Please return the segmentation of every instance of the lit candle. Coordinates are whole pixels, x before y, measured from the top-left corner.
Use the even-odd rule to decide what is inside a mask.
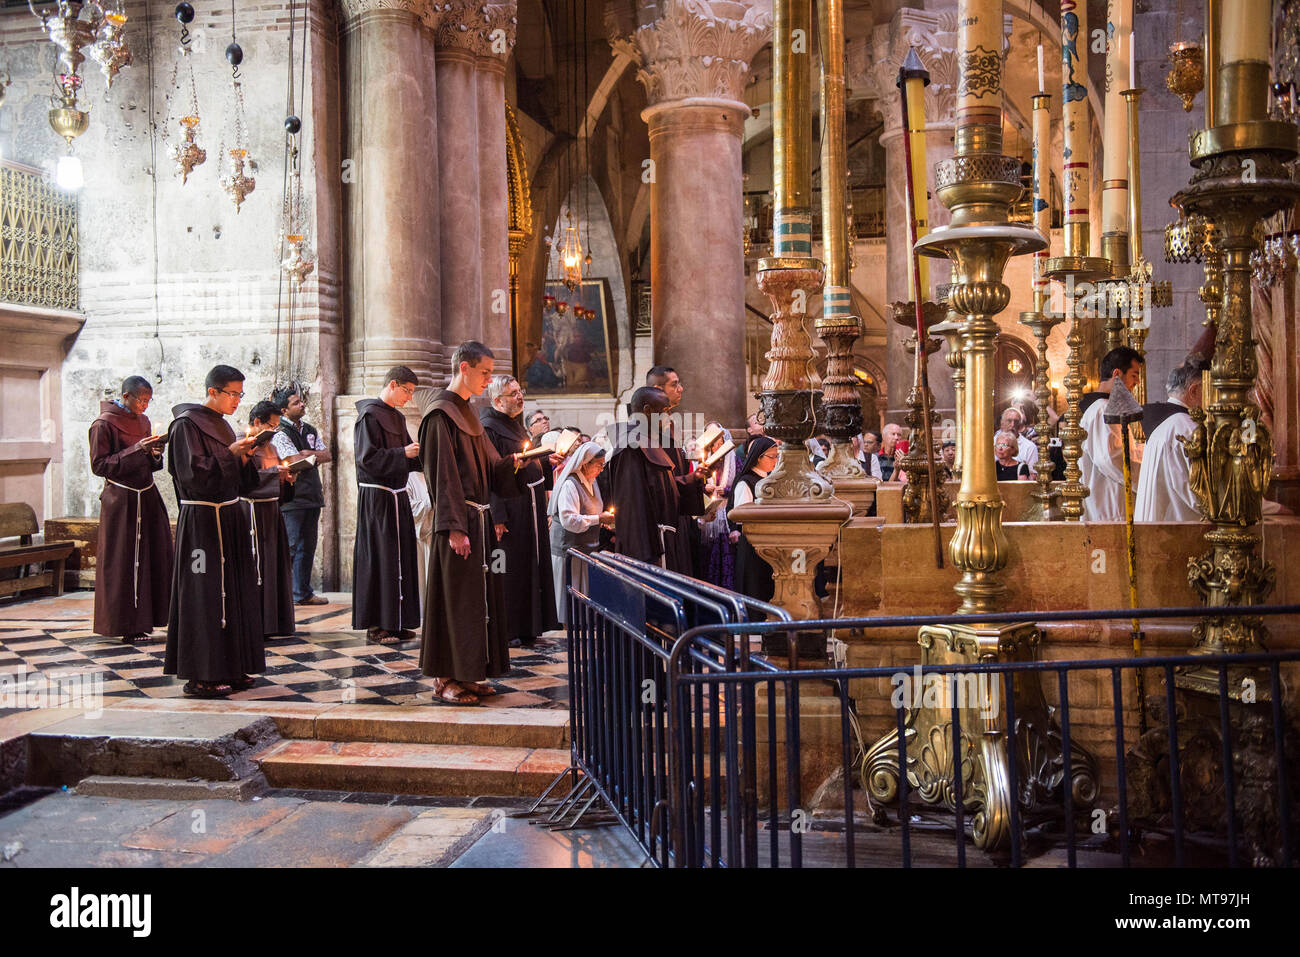
[[[1089,36],[1087,26],[1086,3],[1075,0],[1061,0],[1062,65],[1063,163],[1065,218],[1064,254],[1068,257],[1089,256],[1088,231],[1090,208],[1090,117],[1086,85]]]

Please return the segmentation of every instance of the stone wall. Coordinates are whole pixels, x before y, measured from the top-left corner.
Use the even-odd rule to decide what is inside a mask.
[[[300,148],[309,241],[318,255],[317,269],[298,294],[291,341],[286,287],[281,282],[279,239],[285,157],[286,73],[289,50],[288,3],[245,4],[238,9],[237,35],[246,55],[240,70],[255,188],[238,211],[217,182],[225,171],[220,150],[233,145],[232,74],[223,52],[231,34],[228,8],[200,10],[189,30],[201,121],[198,142],[208,153],[183,186],[166,151],[174,132],[166,126],[168,115],[188,112],[188,80],[172,87],[181,31],[169,5],[154,5],[147,21],[144,4],[127,3],[128,35],[135,62],[120,73],[106,99],[104,80],[94,62],[83,63],[82,108],[90,108],[91,126],[73,145],[86,177],[79,201],[82,306],[86,321],[62,368],[64,460],[60,514],[95,516],[102,482],[89,474],[86,434],[101,399],[115,395],[124,376],[141,373],[155,384],[150,415],[156,430],[167,426],[174,404],[202,400],[204,374],[216,363],[232,364],[246,373],[245,401],[231,421],[246,426],[249,408],[289,375],[312,385],[309,417],[328,438],[333,424],[319,397],[337,390],[338,239],[330,196],[340,188],[333,97],[337,30],[330,5],[313,5],[308,42],[305,98],[296,108],[303,121]],[[3,155],[36,166],[48,165],[66,149],[48,125],[50,78],[57,52],[26,8],[0,14],[12,84],[5,104],[12,119],[0,130]],[[323,528],[318,561],[323,571],[333,563],[331,537]],[[158,483],[174,511],[170,481]],[[301,51],[301,18],[295,47]]]

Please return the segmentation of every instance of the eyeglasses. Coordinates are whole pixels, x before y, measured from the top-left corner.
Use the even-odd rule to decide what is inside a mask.
[[[503,393],[503,397],[516,398],[523,398],[525,394],[522,390],[518,389]]]
[[[399,385],[397,390],[409,395],[407,396],[413,395],[416,388],[416,385],[412,383]]]
[[[218,389],[218,392],[229,395],[238,399],[242,399],[246,393],[243,392],[233,392],[228,390],[222,389]]]

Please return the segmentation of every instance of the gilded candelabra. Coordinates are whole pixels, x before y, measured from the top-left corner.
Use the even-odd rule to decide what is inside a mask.
[[[1051,482],[1054,465],[1049,455],[1048,414],[1050,368],[1047,357],[1047,338],[1051,331],[1063,318],[1048,311],[1049,283],[1044,273],[1045,262],[1049,257],[1049,250],[1045,248],[1034,254],[1033,287],[1035,309],[1021,313],[1019,321],[1030,329],[1036,340],[1038,357],[1035,366],[1035,397],[1037,406],[1036,435],[1035,442],[1038,452],[1037,490],[1032,494],[1039,507],[1042,521],[1050,520],[1052,497]],[[1051,211],[1047,188],[1050,172],[1047,150],[1050,139],[1050,95],[1040,91],[1033,99],[1033,195],[1034,225],[1045,238],[1049,236]]]
[[[816,433],[822,414],[821,381],[815,370],[808,327],[808,307],[823,286],[823,264],[812,256],[811,213],[811,66],[807,44],[792,42],[795,36],[811,37],[812,19],[811,0],[776,0],[773,7],[773,45],[774,255],[758,262],[758,283],[773,305],[770,362],[759,399],[767,435],[779,442],[778,463],[756,489],[756,502],[731,510],[730,517],[743,525],[746,537],[773,569],[774,601],[797,618],[814,618],[822,611],[812,583],[817,563],[827,556],[851,508],[833,499],[832,481],[812,467],[805,441]],[[773,634],[764,638],[764,652],[780,657],[790,654],[785,634]],[[805,664],[825,664],[825,637],[821,634],[819,646],[804,659]],[[800,639],[801,654],[810,646]]]
[[[1078,301],[1077,286],[1111,278],[1112,268],[1107,258],[1089,256],[1089,215],[1091,122],[1086,90],[1088,39],[1087,5],[1078,3],[1074,11],[1062,15],[1062,92],[1065,158],[1064,185],[1065,224],[1063,256],[1046,259],[1042,272],[1049,280],[1063,284],[1064,316],[1069,320],[1067,372],[1064,382],[1067,392],[1067,406],[1060,430],[1065,468],[1060,490],[1062,516],[1067,520],[1081,520],[1089,490],[1081,482],[1082,473],[1078,465],[1086,432],[1080,427],[1082,390],[1085,380],[1082,369],[1084,341],[1082,323],[1088,310]]]
[[[1263,496],[1272,476],[1272,437],[1251,397],[1258,368],[1252,329],[1250,256],[1258,247],[1257,222],[1300,200],[1300,187],[1286,165],[1298,156],[1296,127],[1263,118],[1268,64],[1243,60],[1221,64],[1214,93],[1219,124],[1193,133],[1189,152],[1196,170],[1188,187],[1172,200],[1189,217],[1199,216],[1219,229],[1217,248],[1207,227],[1199,226],[1207,280],[1200,293],[1207,303],[1207,319],[1216,325],[1216,342],[1203,409],[1191,411],[1197,427],[1185,445],[1190,464],[1189,480],[1202,515],[1214,525],[1205,535],[1211,550],[1189,561],[1189,582],[1208,607],[1261,604],[1273,588],[1275,570],[1256,554]],[[1260,618],[1208,616],[1195,626],[1192,654],[1245,653],[1262,651],[1267,632]],[[1217,669],[1187,668],[1177,678],[1180,687],[1218,694]],[[1241,697],[1243,677],[1234,670],[1228,683],[1231,695]]]
[[[854,371],[853,348],[862,331],[861,319],[853,313],[849,278],[851,245],[848,232],[847,157],[845,122],[844,36],[841,0],[824,0],[823,15],[819,18],[821,61],[820,115],[821,119],[821,178],[822,244],[826,273],[822,315],[814,322],[817,335],[828,345],[819,428],[832,442],[831,452],[818,468],[833,484],[837,496],[851,503],[855,511],[865,515],[875,501],[875,482],[865,472],[854,453],[851,440],[862,432],[862,404]]]
[[[1034,227],[1009,221],[1009,211],[1021,194],[1018,158],[1002,155],[1001,98],[1002,3],[961,0],[958,12],[959,95],[954,156],[936,166],[936,196],[952,213],[950,224],[936,229],[917,243],[918,252],[952,259],[954,275],[948,302],[961,319],[962,354],[966,377],[962,416],[962,480],[956,503],[957,525],[948,552],[962,576],[954,589],[963,600],[959,614],[998,611],[1006,590],[1000,579],[1009,555],[1001,520],[1004,505],[998,489],[992,445],[994,357],[998,327],[992,318],[1009,303],[1010,290],[1001,277],[1010,256],[1044,249],[1046,241]],[[1010,813],[1013,800],[1027,810],[1058,800],[1067,787],[1079,808],[1093,802],[1097,792],[1097,763],[1071,743],[1072,780],[1063,780],[1059,731],[1055,732],[1037,679],[1016,685],[1017,747],[1009,750],[1005,709],[960,705],[963,732],[954,742],[951,702],[908,709],[902,742],[894,729],[869,748],[862,767],[863,780],[875,800],[886,803],[897,795],[900,746],[906,748],[909,784],[924,802],[955,807],[959,801],[970,815],[976,846],[993,850],[1011,841]],[[959,622],[922,628],[918,636],[924,665],[1033,660],[1042,634],[1034,624],[970,624]],[[952,786],[953,764],[961,762],[965,787],[959,795]],[[1020,788],[1011,792],[1009,767],[1015,760]]]

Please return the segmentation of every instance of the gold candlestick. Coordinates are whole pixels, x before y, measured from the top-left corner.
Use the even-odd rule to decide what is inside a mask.
[[[1082,473],[1078,466],[1086,431],[1080,427],[1082,389],[1085,380],[1082,373],[1082,318],[1076,302],[1075,285],[1096,282],[1111,276],[1111,265],[1105,258],[1089,256],[1089,191],[1090,117],[1086,89],[1088,41],[1086,4],[1062,0],[1061,11],[1063,75],[1063,115],[1065,127],[1064,169],[1066,217],[1063,256],[1047,259],[1043,272],[1050,280],[1063,283],[1064,316],[1069,320],[1067,372],[1064,382],[1067,392],[1067,410],[1060,431],[1065,462],[1064,481],[1060,484],[1061,508],[1065,520],[1080,520],[1088,490],[1080,481]]]
[[[759,261],[758,284],[773,304],[770,365],[759,397],[768,435],[779,442],[778,464],[756,488],[756,500],[729,513],[761,556],[773,566],[775,593],[773,601],[798,618],[818,617],[822,609],[813,587],[816,565],[832,549],[841,523],[851,515],[849,506],[832,499],[833,486],[826,476],[812,467],[805,441],[813,435],[822,416],[821,381],[813,366],[814,355],[807,327],[808,305],[823,287],[823,263],[811,257],[810,146],[812,139],[810,71],[811,0],[775,0],[773,7],[773,50],[774,256]],[[797,636],[802,666],[825,666],[825,632]],[[791,650],[785,633],[764,638],[764,653],[789,659]],[[832,243],[831,257],[840,255],[839,243]]]
[[[1038,357],[1035,367],[1035,396],[1038,408],[1035,443],[1039,451],[1037,480],[1039,488],[1033,495],[1039,505],[1043,522],[1050,519],[1052,494],[1051,481],[1054,465],[1049,456],[1049,419],[1047,411],[1050,366],[1047,359],[1047,335],[1064,317],[1047,313],[1049,290],[1045,270],[1050,251],[1047,247],[1034,254],[1034,310],[1021,313],[1019,321],[1030,329],[1036,340]],[[1050,201],[1045,187],[1051,177],[1047,149],[1050,138],[1050,96],[1044,92],[1033,96],[1033,203],[1035,228],[1046,238],[1050,237]]]
[[[1216,324],[1216,344],[1205,405],[1192,413],[1198,427],[1186,444],[1191,484],[1201,512],[1214,526],[1205,536],[1212,550],[1189,562],[1189,581],[1208,606],[1261,603],[1273,588],[1274,569],[1256,555],[1262,498],[1272,476],[1272,438],[1250,396],[1258,370],[1252,327],[1250,256],[1259,247],[1254,231],[1259,221],[1300,200],[1300,189],[1286,165],[1300,154],[1295,126],[1266,118],[1268,20],[1234,22],[1232,26],[1211,16],[1206,31],[1212,38],[1222,27],[1221,63],[1211,74],[1210,94],[1220,125],[1193,133],[1189,150],[1195,171],[1188,187],[1171,200],[1189,217],[1201,216],[1221,231],[1217,249],[1209,228],[1198,227],[1207,276],[1200,293],[1207,306],[1207,319]],[[1195,627],[1192,654],[1248,653],[1262,650],[1266,632],[1261,619],[1208,616]],[[1218,694],[1217,669],[1188,668],[1177,677],[1179,686]],[[1229,694],[1240,698],[1244,669],[1230,669]]]
[[[831,439],[832,449],[818,469],[832,481],[837,495],[853,504],[855,512],[868,513],[875,499],[875,480],[868,476],[853,452],[852,439],[862,432],[862,406],[853,364],[853,347],[862,330],[861,320],[853,312],[849,276],[849,251],[845,119],[844,42],[842,0],[823,0],[819,21],[821,60],[821,165],[822,243],[826,269],[826,284],[823,294],[823,315],[814,323],[818,336],[827,343],[827,363],[823,386],[820,428]]]
[[[937,198],[953,212],[950,225],[937,228],[917,244],[918,253],[949,256],[954,265],[949,305],[961,318],[960,332],[966,380],[961,418],[962,480],[956,503],[957,524],[948,552],[962,576],[955,589],[963,600],[958,614],[997,611],[1006,590],[999,579],[1009,557],[992,449],[994,356],[998,327],[992,317],[1007,306],[1011,291],[1001,280],[1009,256],[1042,250],[1047,242],[1033,227],[1009,221],[1009,210],[1021,193],[1018,159],[1000,153],[1002,3],[994,1],[961,0],[959,4],[959,96],[955,155],[935,168]],[[909,767],[915,767],[914,792],[930,803],[961,804],[970,812],[975,846],[993,850],[1019,838],[1010,833],[1011,801],[1033,804],[1056,787],[1040,788],[1039,769],[1060,761],[1060,743],[1038,682],[1031,679],[1014,688],[1018,738],[1015,750],[1009,749],[1006,719],[964,709],[961,726],[973,729],[934,762],[931,742],[952,739],[952,708],[921,706],[908,710],[905,745],[894,730],[875,742],[864,757],[862,777],[874,800],[888,803],[897,793],[900,746],[909,750]],[[968,665],[976,662],[1033,660],[1042,634],[1034,625],[967,624],[960,621],[921,629],[918,637],[924,665]],[[1097,798],[1096,760],[1071,743],[1072,780],[1063,783],[1081,807]],[[953,751],[981,785],[958,795],[941,784],[953,776]],[[1009,781],[1009,766],[1015,760],[1020,788],[1013,795]],[[1031,767],[1027,755],[1049,755]]]

